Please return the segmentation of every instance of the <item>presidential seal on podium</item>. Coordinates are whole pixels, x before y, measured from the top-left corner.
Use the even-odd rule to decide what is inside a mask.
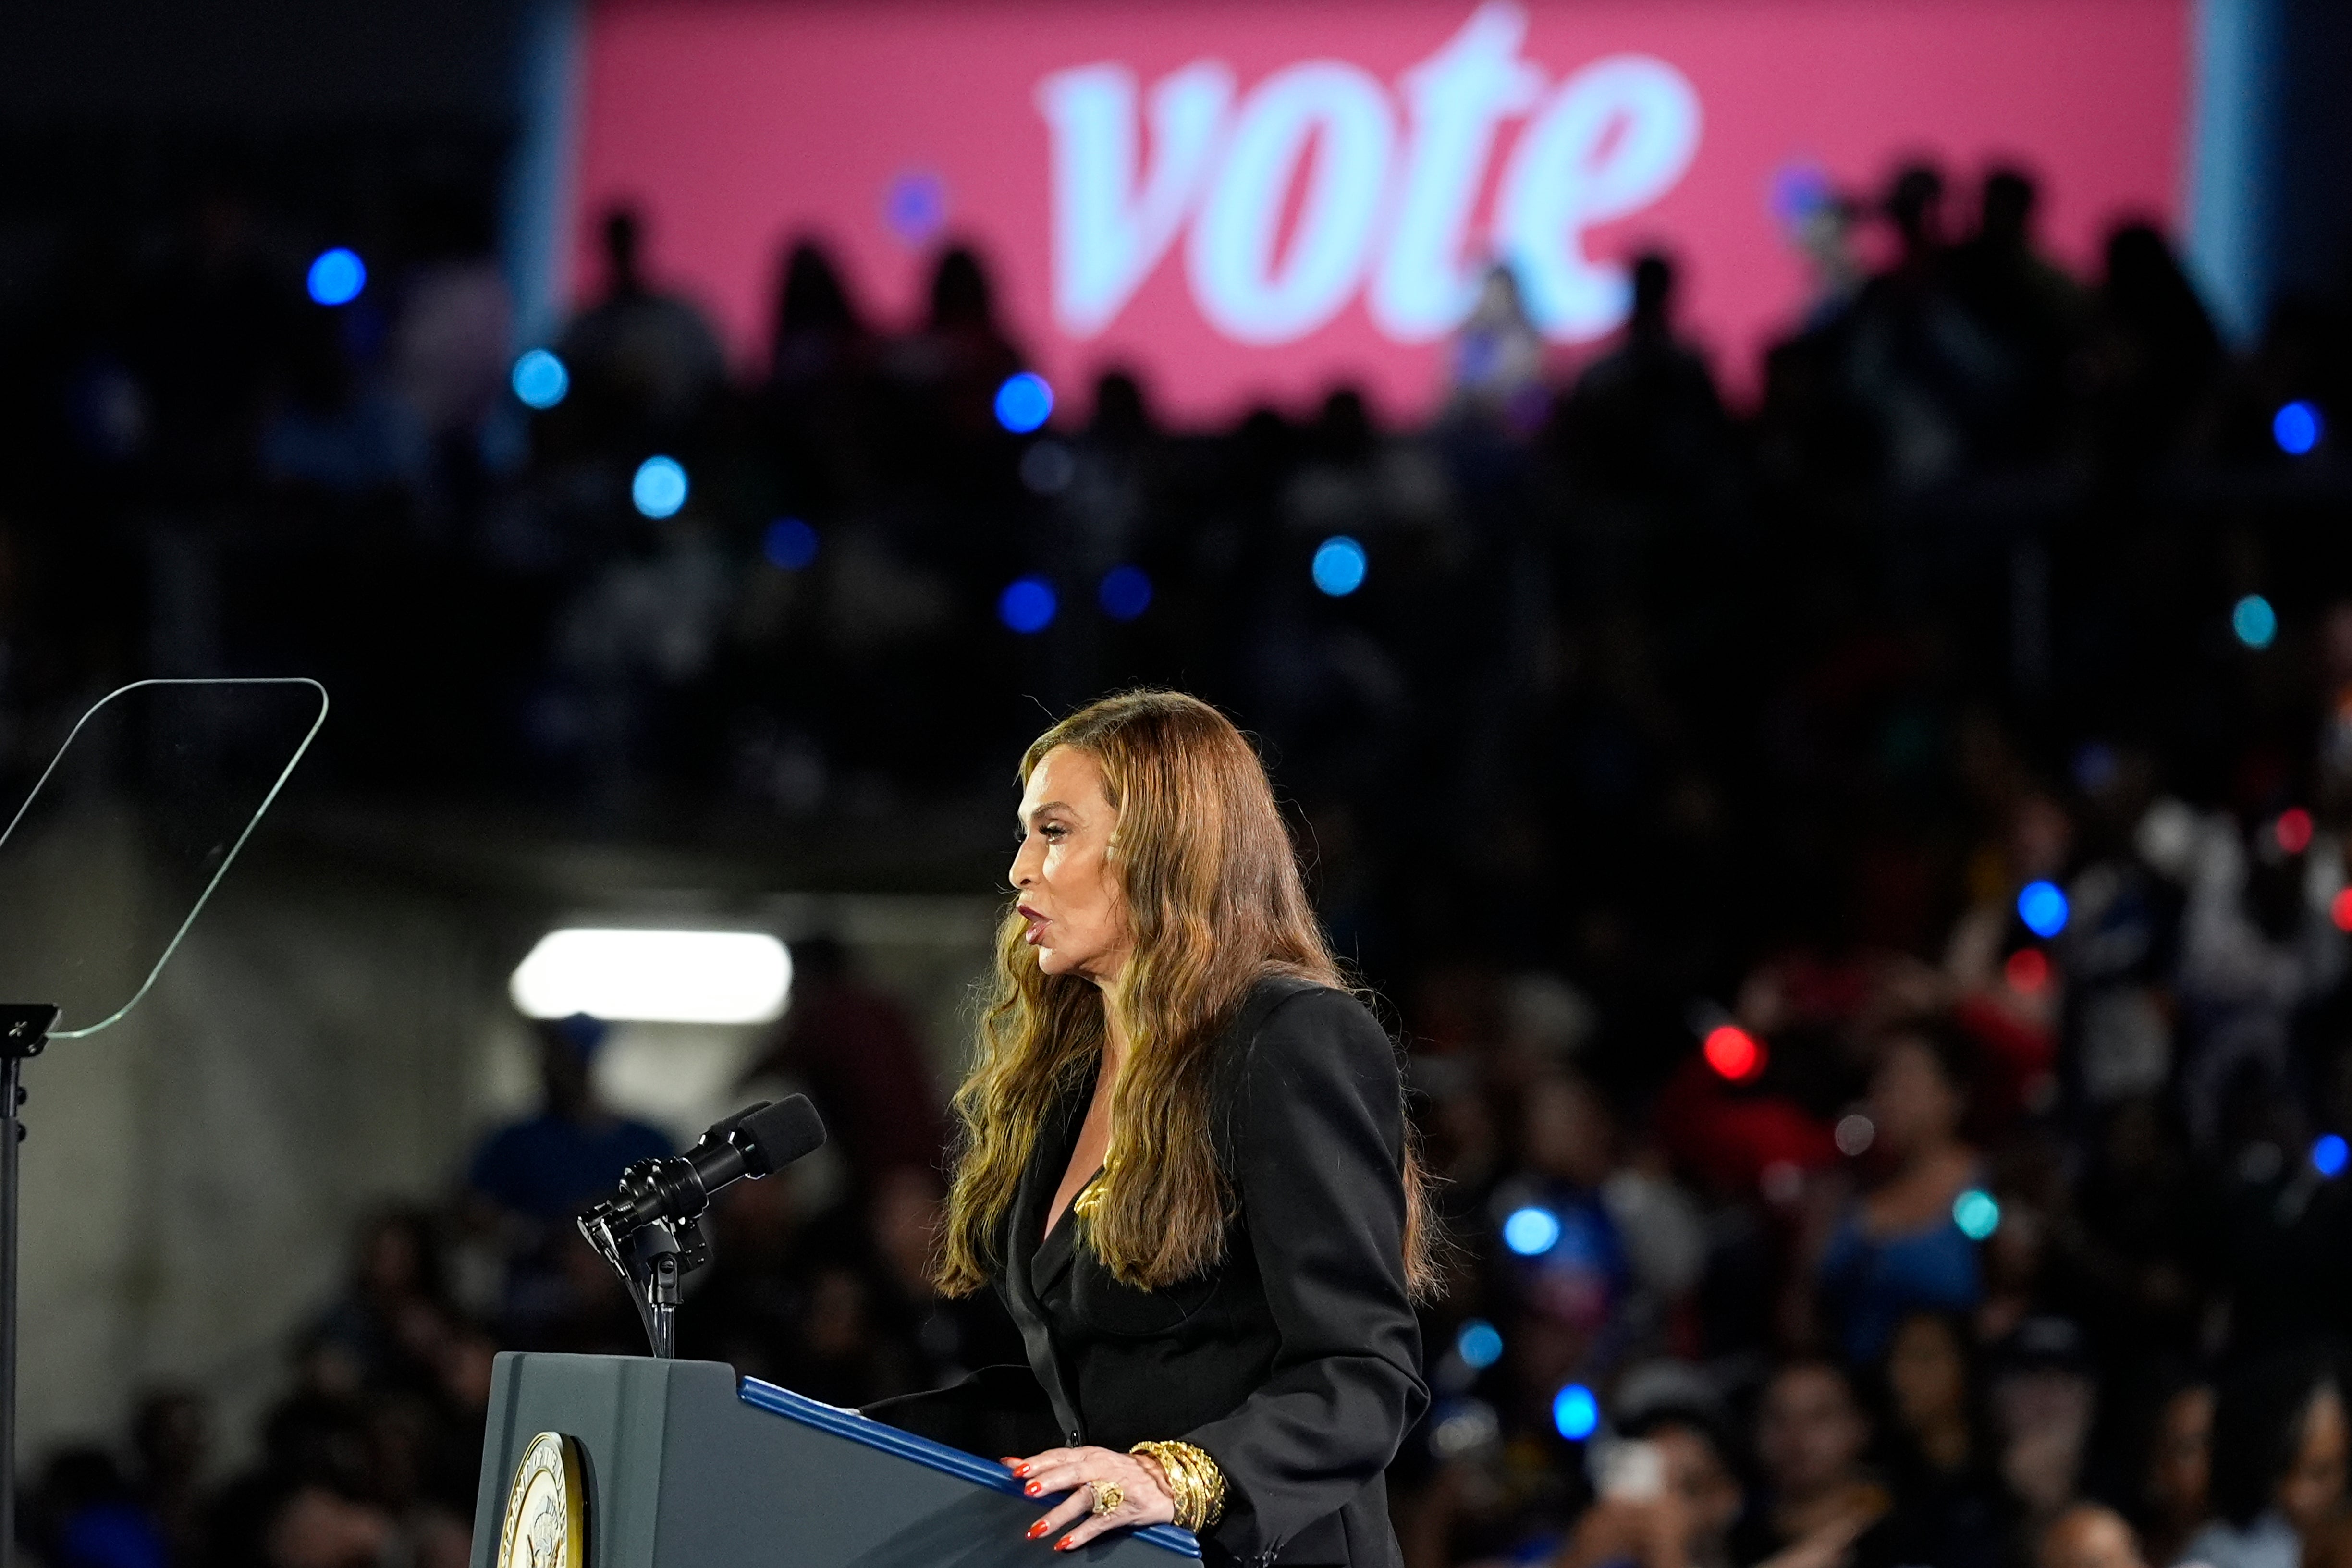
[[[559,1432],[538,1433],[524,1450],[509,1489],[495,1564],[497,1568],[586,1568],[587,1477],[579,1443]]]

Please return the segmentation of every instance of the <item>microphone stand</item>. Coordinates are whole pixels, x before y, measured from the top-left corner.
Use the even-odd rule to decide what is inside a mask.
[[[0,1005],[0,1568],[7,1568],[14,1557],[16,1531],[16,1473],[20,1144],[26,1133],[20,1112],[25,1095],[20,1080],[24,1063],[42,1052],[60,1010],[53,1005]]]
[[[646,1334],[654,1359],[674,1359],[676,1352],[676,1319],[684,1275],[709,1263],[712,1251],[698,1222],[653,1221],[625,1235],[614,1233],[609,1210],[602,1205],[580,1216],[576,1224],[583,1236],[625,1282]]]
[[[622,1279],[636,1308],[655,1359],[673,1359],[676,1349],[676,1319],[684,1276],[711,1261],[711,1246],[702,1228],[713,1193],[740,1179],[761,1179],[815,1149],[825,1141],[823,1123],[804,1096],[793,1095],[779,1105],[763,1100],[715,1122],[685,1155],[640,1160],[622,1171],[617,1194],[576,1216],[579,1232]]]

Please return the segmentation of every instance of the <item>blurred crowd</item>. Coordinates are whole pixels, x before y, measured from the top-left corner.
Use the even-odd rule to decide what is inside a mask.
[[[30,746],[37,717],[131,671],[316,673],[336,692],[335,787],[544,808],[593,830],[687,833],[678,822],[897,834],[914,815],[1009,815],[1011,762],[1048,710],[1140,681],[1179,685],[1224,705],[1265,747],[1339,949],[1390,1008],[1451,1234],[1451,1288],[1424,1323],[1433,1406],[1391,1475],[1409,1562],[1653,1568],[2293,1568],[2352,1563],[2342,1350],[2352,1332],[2352,595],[2346,466],[2329,429],[2352,376],[2352,293],[2278,300],[2257,342],[2233,351],[2158,228],[2126,223],[2085,277],[2040,248],[2031,175],[1919,164],[1870,194],[1795,180],[1774,199],[1811,292],[1738,407],[1677,321],[1675,258],[1640,257],[1622,334],[1570,358],[1538,338],[1500,268],[1449,353],[1442,412],[1400,430],[1353,391],[1209,432],[1163,428],[1143,374],[1108,367],[1040,425],[999,395],[1028,362],[977,253],[944,250],[919,321],[880,322],[815,240],[780,258],[773,343],[749,378],[657,272],[643,219],[609,214],[587,305],[517,378],[481,203],[431,189],[389,205],[365,289],[335,307],[303,296],[312,235],[245,189],[205,186],[167,233],[73,232],[37,298],[0,324],[22,374],[0,430],[21,492],[0,517],[0,746]],[[309,1328],[248,1473],[211,1474],[199,1401],[159,1391],[123,1451],[56,1455],[26,1519],[51,1564],[453,1563],[464,1548],[495,1348],[636,1349],[640,1331],[568,1215],[662,1135],[596,1103],[593,1020],[544,1030],[545,1111],[489,1137],[445,1204],[370,1221],[345,1295]],[[1021,1355],[988,1303],[940,1303],[925,1286],[943,1130],[917,1028],[838,946],[818,944],[760,1072],[809,1086],[837,1132],[837,1180],[744,1184],[717,1215],[717,1258],[682,1312],[684,1350],[848,1405]]]

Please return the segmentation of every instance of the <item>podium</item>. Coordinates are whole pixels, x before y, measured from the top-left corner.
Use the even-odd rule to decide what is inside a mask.
[[[1113,1533],[1066,1554],[1022,1533],[1045,1510],[1002,1466],[705,1362],[505,1352],[495,1362],[470,1568],[496,1568],[512,1512],[517,1525],[511,1568],[1047,1568],[1074,1560],[1121,1568],[1186,1568],[1201,1555],[1192,1534],[1167,1525]],[[553,1548],[567,1533],[580,1555]]]

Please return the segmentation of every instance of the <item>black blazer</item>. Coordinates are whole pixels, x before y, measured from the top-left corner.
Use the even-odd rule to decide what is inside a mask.
[[[1070,1444],[1122,1449],[1145,1439],[1184,1439],[1209,1452],[1229,1480],[1225,1517],[1202,1542],[1211,1563],[1393,1568],[1402,1559],[1388,1515],[1382,1472],[1426,1405],[1418,1331],[1402,1267],[1404,1121],[1402,1082],[1389,1038],[1363,1006],[1346,994],[1288,978],[1261,981],[1214,1049],[1212,1125],[1237,1203],[1220,1266],[1159,1292],[1122,1286],[1079,1237],[1076,1217],[1066,1215],[1040,1246],[1045,1216],[1066,1168],[1093,1088],[1091,1076],[1053,1109],[1010,1208],[995,1285],[1025,1338],[1028,1368],[988,1368],[955,1389],[883,1403],[867,1414],[992,1457]]]

